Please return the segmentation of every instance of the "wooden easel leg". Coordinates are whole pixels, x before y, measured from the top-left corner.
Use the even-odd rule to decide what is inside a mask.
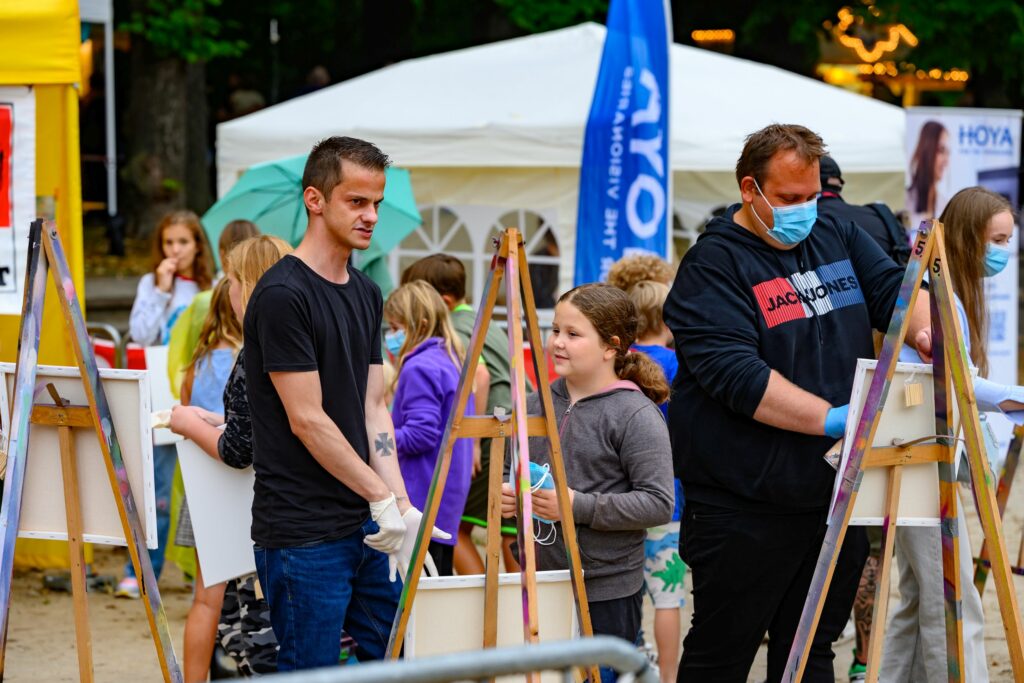
[[[8,436],[8,452],[4,468],[3,499],[0,505],[0,680],[3,676],[11,596],[11,585],[16,541],[19,525],[27,456],[29,451],[30,417],[32,410],[45,290],[48,266],[41,244],[42,220],[33,221],[30,231],[23,306],[19,336],[17,365]]]
[[[75,617],[76,643],[81,681],[88,683],[93,682],[93,671],[90,630],[88,616],[88,607],[80,493],[72,430],[70,427],[58,427],[59,439],[70,558],[70,568]]]
[[[881,663],[883,648],[884,625],[888,609],[890,576],[899,507],[902,470],[902,466],[894,466],[889,468],[886,508],[886,516],[883,526],[883,544],[877,581],[876,595],[872,620],[873,627],[870,632],[867,656],[867,683],[877,683]]]
[[[952,286],[945,263],[945,251],[941,231],[938,231],[937,249],[938,272],[933,274],[930,292],[937,298],[942,327],[956,343],[946,345],[950,372],[960,412],[973,489],[978,508],[979,517],[991,557],[991,567],[995,581],[1003,625],[1015,680],[1024,680],[1024,639],[1017,597],[1002,529],[1001,518],[995,496],[995,484],[987,461],[972,379],[969,369],[970,364],[955,308]]]
[[[938,462],[940,509],[940,533],[942,549],[943,587],[948,682],[957,683],[963,680],[964,658],[962,584],[958,527],[959,520],[955,462],[957,449],[951,437],[944,441],[944,457]],[[947,339],[956,343],[955,329],[947,327],[940,310],[942,295],[930,297],[930,311],[932,326],[933,389],[936,424],[935,435],[952,437],[953,414],[952,389],[949,361],[950,357]],[[937,234],[936,244],[933,254],[942,257],[943,248],[941,236]],[[936,279],[940,290],[943,278],[941,274]]]
[[[451,412],[441,441],[442,447],[424,507],[422,520],[413,549],[413,555],[395,614],[384,659],[397,659],[401,653],[406,631],[426,555],[431,533],[435,522],[450,465],[454,443],[460,431],[464,414],[472,388],[473,378],[482,349],[486,330],[486,324],[481,328],[479,316],[460,376],[455,404]],[[496,258],[483,297],[485,301],[483,311],[492,312],[497,299],[498,289],[504,270],[503,259]]]
[[[179,683],[183,677],[174,652],[168,623],[146,547],[142,516],[136,506],[106,397],[99,379],[99,374],[73,281],[55,224],[49,221],[43,229],[43,244],[70,338],[93,419],[93,423],[103,456],[115,502],[128,543],[129,555],[140,581],[140,588],[163,677],[167,683]]]
[[[522,244],[518,237],[518,231],[510,230],[506,233],[508,254],[506,265],[506,302],[509,322],[508,331],[511,376],[513,380],[511,386],[515,451],[516,492],[519,503],[518,521],[522,592],[524,642],[528,644],[538,643],[539,625],[537,615],[536,558],[533,530],[529,442],[527,432],[527,420],[522,316],[521,285],[519,261],[519,252]],[[524,678],[531,683],[539,683],[539,672],[528,672]]]
[[[499,565],[502,552],[501,535],[501,492],[506,438],[496,437],[491,440],[488,479],[487,539],[485,563],[485,603],[483,645],[486,649],[495,647],[497,642],[497,612]]]
[[[508,330],[512,383],[513,424],[517,454],[517,488],[521,499],[522,513],[519,519],[521,534],[520,555],[523,595],[523,610],[524,642],[531,644],[538,642],[536,571],[536,552],[533,535],[531,487],[529,465],[529,442],[527,434],[524,352],[523,347],[521,287],[519,261],[520,241],[509,237],[508,242],[508,259],[506,265],[506,302],[510,324]],[[527,680],[540,680],[535,672],[527,675]],[[510,235],[518,236],[518,232],[509,231]]]
[[[1003,466],[996,493],[996,498],[1000,516],[1004,514],[1006,506],[1014,479],[1024,441],[1024,426],[1015,426],[1013,434]],[[974,584],[979,594],[983,594],[989,571],[989,555],[987,541],[983,541],[979,554],[975,561]],[[1024,535],[1022,535],[1017,564],[1018,568],[1024,566]]]

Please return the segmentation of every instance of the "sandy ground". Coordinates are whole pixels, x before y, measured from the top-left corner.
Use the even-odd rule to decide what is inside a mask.
[[[39,571],[16,575],[14,580],[5,676],[5,681],[78,681],[72,600],[69,594],[43,590]],[[101,682],[160,681],[160,672],[143,605],[140,601],[117,599],[97,591],[88,595],[96,679]],[[986,627],[986,643],[992,682],[1011,683],[1013,679],[993,582],[990,578],[984,597],[984,607],[989,618]],[[174,565],[168,565],[160,585],[176,653],[181,654],[184,622],[192,594],[184,587],[181,573]],[[1011,558],[1016,559],[1024,520],[1024,485],[1018,485],[1011,496],[1006,523],[1006,535]],[[97,547],[96,565],[101,574],[119,574],[125,555],[125,550]],[[837,643],[837,680],[845,681],[853,645],[850,639]],[[750,676],[750,681],[762,681],[765,675],[765,650],[762,646]],[[966,512],[975,550],[980,546],[980,529],[973,508]],[[646,607],[644,631],[653,642],[652,611]],[[1019,600],[1024,593],[1024,577],[1014,577]],[[690,617],[688,606],[682,614],[684,635]],[[893,602],[897,599],[895,575],[892,586]],[[970,495],[964,491],[963,500],[970,500]]]

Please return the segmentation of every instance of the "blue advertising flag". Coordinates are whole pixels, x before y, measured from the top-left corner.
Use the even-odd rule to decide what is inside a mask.
[[[605,44],[586,129],[580,173],[575,262],[575,285],[604,280],[611,265],[622,256],[645,251],[667,258],[671,223],[671,168],[669,162],[669,58],[670,32],[667,6],[659,0],[611,0],[608,16]]]

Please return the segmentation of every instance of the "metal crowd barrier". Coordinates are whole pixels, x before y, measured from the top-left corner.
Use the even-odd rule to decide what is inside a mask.
[[[115,356],[113,368],[124,368],[126,365],[126,355],[125,348],[127,341],[127,335],[123,338],[119,331],[111,325],[105,323],[87,322],[86,327],[88,334],[93,337],[105,338],[113,343]]]
[[[620,683],[659,683],[659,671],[640,650],[624,640],[609,636],[598,636],[592,638],[491,649],[402,661],[374,662],[265,676],[262,680],[275,683],[447,683],[455,681],[485,681],[493,677],[513,675],[536,671],[562,671],[564,682],[569,683],[575,680],[575,670],[592,666],[608,667],[617,671]]]

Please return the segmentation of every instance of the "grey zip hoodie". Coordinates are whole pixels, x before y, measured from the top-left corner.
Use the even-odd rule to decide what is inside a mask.
[[[552,383],[552,394],[569,488],[574,489],[573,513],[584,571],[588,601],[603,601],[635,595],[643,583],[645,529],[671,521],[674,504],[672,453],[666,424],[660,409],[631,382],[618,381],[605,391],[571,404],[563,378]],[[560,524],[556,524],[558,534],[553,545],[536,545],[538,568],[542,570],[567,569],[568,563]],[[530,437],[530,460],[550,465],[548,440],[542,437]],[[528,414],[541,413],[539,393],[527,397]]]

